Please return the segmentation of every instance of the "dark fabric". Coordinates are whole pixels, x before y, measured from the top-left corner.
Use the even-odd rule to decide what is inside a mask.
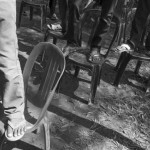
[[[78,34],[77,30],[77,26],[76,26],[78,23],[80,18],[80,14],[81,14],[83,9],[85,5],[88,0],[60,0],[59,3],[60,16],[62,21],[62,28],[64,33],[66,30],[66,35],[68,39],[68,41],[67,41],[69,44],[72,43],[78,44],[77,39],[78,39],[77,36],[78,38],[77,32]]]
[[[97,48],[101,47],[102,40],[105,40],[106,35],[107,37],[107,32],[110,26],[113,15],[113,12],[115,7],[118,0],[102,0],[101,3],[102,8],[101,17],[98,25],[96,29],[95,34],[92,40],[91,48],[97,47]]]
[[[67,31],[66,34],[68,38],[68,43],[77,43],[77,30],[76,26],[79,21],[80,17],[80,13],[81,15],[84,6],[85,0],[59,0],[59,4],[60,14],[62,22],[62,26],[63,30]],[[92,41],[92,46],[95,47],[99,47],[101,44],[102,39],[103,39],[107,32],[110,26],[114,8],[118,0],[98,0],[102,7],[102,12],[100,21],[95,33],[94,37]],[[67,18],[67,8],[68,10],[68,20]],[[67,22],[68,21],[68,24]]]
[[[146,25],[147,19],[150,13],[150,0],[139,0],[138,6],[136,11],[135,16],[132,23],[132,27],[131,31],[130,38],[127,43],[132,44],[133,48],[137,47],[140,43],[141,38],[143,31],[144,30]]]
[[[53,15],[55,12],[57,0],[49,0],[49,3],[50,15]]]
[[[67,19],[68,5],[68,0],[58,0],[59,8],[61,22],[62,30],[63,33],[65,33],[67,29]]]
[[[149,32],[146,38],[145,44],[145,48],[149,51],[150,51],[150,32]]]

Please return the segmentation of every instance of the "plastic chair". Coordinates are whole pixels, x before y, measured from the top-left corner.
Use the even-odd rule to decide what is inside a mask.
[[[20,10],[18,23],[18,27],[20,27],[21,23],[21,19],[23,11],[23,8],[27,6],[31,7],[30,8],[30,20],[32,20],[33,16],[33,10],[34,6],[36,8],[40,8],[41,14],[41,24],[40,22],[41,26],[40,28],[42,31],[43,27],[43,24],[46,23],[47,8],[48,4],[49,4],[49,0],[23,0],[21,1]]]
[[[78,42],[81,47],[76,51],[78,52],[73,53],[66,57],[66,61],[68,65],[73,64],[74,67],[75,65],[75,71],[74,76],[77,77],[80,69],[81,68],[85,69],[90,71],[92,75],[91,82],[91,90],[90,95],[88,101],[89,104],[94,103],[95,94],[96,94],[97,87],[100,83],[100,79],[101,71],[102,64],[98,64],[98,65],[90,63],[87,61],[86,56],[88,53],[90,44],[95,31],[96,27],[98,23],[101,12],[101,9],[91,9],[95,6],[95,2],[93,2],[85,9],[83,15],[82,13],[81,18],[78,25],[77,24],[78,32]],[[92,24],[90,35],[87,44],[83,49],[82,44],[82,34],[83,28],[86,22],[87,17],[88,19],[89,17]],[[51,36],[53,39],[53,44],[56,44],[58,39],[61,40],[67,40],[63,35],[61,32],[51,31],[53,30],[47,30],[47,32],[45,34],[45,41],[50,41]],[[102,57],[102,62],[104,61]],[[89,21],[88,24],[90,24]]]
[[[30,55],[25,65],[23,73],[24,81],[26,96],[26,103],[25,114],[26,120],[30,122],[30,126],[27,129],[26,133],[29,133],[39,128],[39,127],[43,127],[45,139],[44,138],[45,144],[45,150],[50,150],[50,135],[49,122],[50,118],[48,118],[48,112],[47,110],[51,102],[56,89],[59,82],[64,72],[65,68],[65,59],[62,52],[61,52],[59,48],[52,44],[46,42],[42,42],[35,46]],[[30,85],[31,77],[34,73],[31,71],[33,70],[35,65],[39,65],[39,63],[37,59],[43,51],[46,51],[47,56],[47,60],[46,65],[41,72],[40,71],[42,77],[39,88],[37,91],[36,95],[30,99],[28,93],[30,89]],[[40,114],[34,118],[34,124],[33,124],[29,121],[33,120],[33,116],[31,116],[31,112],[28,111],[29,107],[32,107],[29,109],[35,112],[33,113]],[[2,141],[1,146],[1,150],[2,150],[2,146],[5,140],[4,141],[5,137]]]

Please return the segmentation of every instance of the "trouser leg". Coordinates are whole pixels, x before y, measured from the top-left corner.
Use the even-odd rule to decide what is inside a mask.
[[[68,24],[67,32],[67,36],[69,40],[68,39],[68,43],[74,43],[79,44],[77,43],[78,39],[77,39],[78,37],[78,31],[77,24],[79,23],[80,17],[81,12],[83,8],[82,9],[82,4],[83,0],[68,0],[69,8]]]
[[[113,12],[115,7],[118,0],[102,0],[101,4],[102,6],[101,17],[98,25],[95,32],[94,36],[92,40],[91,46],[92,48],[97,47],[101,47],[102,40],[105,40],[105,38],[107,34],[107,32],[110,26],[113,15]]]
[[[68,4],[68,0],[58,0],[59,8],[60,18],[61,20],[62,32],[65,33],[67,29],[67,18]]]
[[[53,15],[55,13],[56,5],[57,0],[49,0],[49,3],[50,15]]]
[[[19,118],[24,112],[24,89],[22,73],[19,60],[18,57],[18,47],[16,31],[16,0],[1,0],[0,3],[0,96],[1,96],[4,108],[4,114],[9,118]]]
[[[128,41],[128,45],[129,44],[134,48],[139,45],[143,31],[143,30],[145,27],[148,16],[150,12],[150,1],[148,0],[139,0],[138,6],[136,11],[134,19],[132,23],[132,27],[131,31],[130,38]]]

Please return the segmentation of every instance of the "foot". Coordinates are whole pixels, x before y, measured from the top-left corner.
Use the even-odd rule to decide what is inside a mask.
[[[122,44],[122,45],[117,47],[115,50],[115,51],[119,51],[119,53],[126,51],[127,52],[132,52],[134,50],[132,49],[131,48],[128,44]]]
[[[81,49],[81,47],[74,43],[70,43],[72,44],[68,44],[63,48],[62,52],[63,50],[64,56],[67,56],[71,53],[75,52],[80,49]]]
[[[93,50],[92,48],[90,55],[89,53],[88,61],[96,64],[99,63],[100,63],[101,59],[100,58],[100,50],[98,48],[94,48]]]
[[[55,13],[51,15],[49,15],[49,19],[54,21],[58,20],[58,18],[56,14]]]
[[[25,117],[18,119],[16,119],[8,120],[7,124],[7,128],[5,134],[5,138],[6,136],[7,140],[12,141],[16,141],[22,138],[26,131],[26,120],[23,118]]]

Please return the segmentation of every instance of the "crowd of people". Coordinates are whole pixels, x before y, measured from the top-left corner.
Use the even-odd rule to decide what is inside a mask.
[[[2,102],[4,110],[4,115],[7,120],[5,123],[6,127],[5,135],[8,140],[13,141],[20,139],[24,134],[26,130],[26,121],[24,115],[25,99],[23,78],[21,70],[20,63],[18,57],[18,48],[16,30],[16,0],[2,0],[0,7],[0,69],[0,95]],[[63,50],[65,54],[69,54],[72,49],[76,49],[80,46],[77,40],[76,24],[80,21],[80,16],[83,10],[83,4],[86,0],[58,0],[62,30],[61,31],[64,36],[67,40],[67,44]],[[90,62],[95,63],[99,63],[100,59],[100,55],[101,45],[102,41],[105,40],[106,36],[111,24],[111,21],[113,17],[113,13],[118,0],[96,0],[96,3],[101,6],[101,16],[92,40],[89,57],[87,58]],[[132,27],[130,35],[130,39],[128,39],[126,43],[124,43],[116,48],[119,52],[126,51],[128,52],[136,50],[139,45],[143,31],[146,25],[147,20],[150,13],[150,0],[139,0],[137,5],[137,9],[132,23]],[[57,20],[58,19],[55,13],[56,0],[50,0],[50,11],[49,18],[53,20]],[[148,34],[146,41],[145,47],[147,48],[147,52],[150,52],[150,34]],[[88,4],[89,0],[87,0]]]

